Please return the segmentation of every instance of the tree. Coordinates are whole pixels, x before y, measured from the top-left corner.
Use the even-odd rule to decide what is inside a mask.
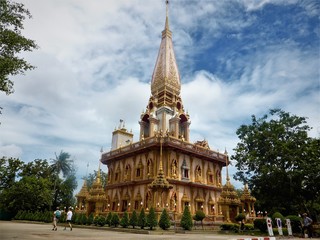
[[[115,227],[117,227],[119,225],[120,221],[119,217],[117,213],[113,213],[112,215],[111,224],[112,225]]]
[[[23,163],[20,159],[8,158],[2,157],[0,161],[0,209],[15,215],[19,210],[44,211],[48,206],[48,201],[51,202],[51,197],[47,195],[48,191],[50,193],[52,188],[51,179],[52,179],[49,166],[46,160],[38,160],[28,163]],[[41,192],[38,187],[43,187]]]
[[[27,163],[25,163],[19,174],[19,176],[34,176],[38,178],[40,177],[45,178],[52,178],[51,169],[47,161],[48,160],[36,159],[34,161]]]
[[[150,230],[151,230],[158,225],[158,223],[155,211],[153,207],[151,207],[149,212],[147,216],[147,224],[150,228]]]
[[[144,226],[145,228],[147,224],[145,212],[143,207],[139,215],[138,220],[138,224],[142,230],[143,228],[144,230]]]
[[[56,206],[70,206],[74,205],[75,201],[73,194],[74,189],[77,187],[77,183],[74,169],[67,175],[65,179],[60,179],[55,172],[52,172],[52,168],[46,160],[37,159],[28,163],[23,162],[18,159],[10,158],[8,159],[4,157],[0,159],[0,209],[8,213],[13,214],[17,213],[19,210],[40,211],[48,210],[52,206],[52,202],[54,202]],[[55,182],[56,194],[52,197],[52,191],[54,188],[54,182]]]
[[[23,74],[25,71],[35,68],[18,55],[23,52],[27,51],[31,51],[37,48],[37,44],[33,41],[21,35],[21,30],[25,28],[23,27],[23,23],[26,18],[31,18],[30,12],[25,8],[23,4],[14,2],[7,0],[1,0],[0,3],[0,91],[2,91],[9,95],[14,92],[13,87],[13,81],[9,79],[10,74],[11,76],[19,74]]]
[[[279,211],[286,214],[295,213],[313,208],[313,202],[319,199],[320,191],[320,156],[319,139],[315,139],[308,137],[308,132],[311,128],[306,123],[306,118],[290,114],[278,109],[272,109],[269,113],[258,119],[253,115],[251,124],[240,126],[236,132],[240,140],[234,151],[234,155],[230,158],[236,161],[237,172],[234,178],[248,184],[252,190],[252,194],[258,199],[256,209],[260,208],[272,212]]]
[[[58,155],[55,153],[56,158],[55,159],[51,159],[52,165],[51,164],[52,171],[58,175],[61,173],[62,173],[64,178],[65,177],[72,171],[73,160],[70,159],[70,156],[71,157],[69,153],[61,151],[59,155]]]
[[[134,228],[138,225],[138,217],[135,209],[132,213],[131,217],[130,218],[129,224]]]
[[[109,212],[106,218],[106,224],[110,227],[111,226],[112,214],[113,213]]]
[[[198,210],[197,212],[196,210],[196,213],[193,218],[195,221],[201,221],[201,224],[203,230],[203,219],[205,218],[205,214],[202,210]]]
[[[19,172],[22,168],[23,167],[23,163],[21,160],[14,158],[10,158],[2,157],[0,160],[0,194],[3,189],[7,189],[11,187],[15,182],[16,178],[17,177]]]
[[[70,156],[71,157],[69,153],[61,151],[59,155],[58,155],[55,153],[56,158],[55,159],[51,159],[52,164],[51,165],[52,173],[56,174],[55,175],[54,187],[53,192],[54,196],[53,203],[54,206],[57,206],[58,202],[58,198],[57,183],[60,182],[59,175],[61,172],[63,176],[63,177],[67,177],[73,170],[73,160],[70,159]]]
[[[120,224],[123,228],[127,228],[129,225],[129,217],[127,211],[125,211],[123,217],[121,219]]]
[[[94,218],[94,214],[92,213],[88,216],[87,223],[85,224],[90,225],[94,224],[93,223]],[[108,226],[110,224],[109,222]],[[107,222],[106,223],[107,225]]]
[[[181,227],[186,230],[191,230],[192,226],[193,226],[191,212],[190,214],[189,208],[187,205],[184,209],[184,210],[180,223]]]
[[[34,176],[27,176],[22,178],[18,181],[12,184],[12,186],[3,190],[1,194],[0,203],[0,208],[15,215],[19,210],[29,210],[33,212],[38,210],[43,211],[48,208],[51,201],[51,184],[49,180],[42,178],[38,178]]]
[[[54,200],[54,205],[60,206],[62,205],[66,206],[66,207],[75,205],[76,200],[73,194],[74,191],[77,187],[76,173],[74,169],[72,169],[72,170],[66,177],[63,181],[59,182],[59,183],[56,187],[56,194],[57,198],[55,199]]]
[[[171,227],[170,218],[168,212],[167,213],[166,209],[163,209],[162,214],[161,212],[159,223],[159,227],[164,230],[165,230]]]

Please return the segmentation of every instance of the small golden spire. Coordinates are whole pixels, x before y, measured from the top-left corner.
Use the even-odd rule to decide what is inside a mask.
[[[228,154],[227,156],[228,153],[226,149],[225,150],[225,154],[227,155],[226,162],[226,172],[227,178],[226,179],[228,183],[230,180],[228,171],[229,159]]]

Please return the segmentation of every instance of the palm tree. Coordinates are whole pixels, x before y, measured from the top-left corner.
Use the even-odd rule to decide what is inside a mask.
[[[72,166],[73,162],[74,161],[69,158],[71,157],[69,153],[61,151],[59,155],[58,155],[55,153],[56,158],[55,159],[51,159],[52,164],[51,167],[53,172],[57,174],[57,177],[61,172],[65,178],[72,170]]]
[[[64,178],[65,177],[69,175],[68,174],[72,172],[73,168],[73,160],[69,158],[71,157],[70,154],[61,150],[60,154],[58,155],[55,153],[56,158],[55,159],[51,159],[51,166],[52,172],[56,175],[55,178],[53,194],[54,194],[54,202],[56,202],[57,195],[56,190],[57,182],[59,178],[59,174],[62,173]]]

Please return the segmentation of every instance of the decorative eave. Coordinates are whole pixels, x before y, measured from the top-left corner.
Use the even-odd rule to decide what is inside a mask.
[[[182,198],[181,201],[184,202],[190,202],[190,198],[188,197],[187,197],[186,193],[184,193]]]

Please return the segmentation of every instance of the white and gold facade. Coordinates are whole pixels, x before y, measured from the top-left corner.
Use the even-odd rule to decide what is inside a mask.
[[[119,128],[113,132],[111,152],[102,153],[100,161],[108,167],[108,180],[104,194],[99,194],[104,197],[103,206],[93,211],[97,214],[104,214],[110,211],[115,212],[131,211],[135,210],[139,211],[143,208],[147,211],[152,207],[159,211],[165,208],[177,219],[182,215],[185,206],[189,206],[192,214],[199,210],[203,210],[206,215],[213,220],[223,220],[222,209],[218,202],[222,191],[221,176],[222,167],[226,166],[228,157],[226,153],[221,153],[210,149],[207,141],[190,142],[190,118],[184,107],[180,94],[181,82],[173,47],[172,34],[169,28],[168,13],[168,8],[159,51],[151,81],[151,94],[146,108],[140,116],[140,134],[138,142],[133,142],[133,135],[127,131],[121,120]],[[98,204],[89,198],[86,202],[87,209],[93,210],[93,205]]]
[[[190,143],[190,117],[184,108],[180,93],[181,89],[181,81],[173,47],[172,34],[169,28],[168,14],[167,14],[159,51],[151,81],[151,95],[146,108],[140,117],[140,134],[138,142],[127,141],[126,145],[118,145],[109,152],[102,154],[101,162],[108,166],[108,181],[106,189],[107,200],[105,206],[105,211],[126,211],[139,210],[143,208],[147,211],[152,207],[160,211],[164,208],[179,215],[183,212],[184,206],[189,205],[192,213],[198,210],[203,210],[207,215],[218,216],[219,212],[217,203],[221,190],[221,168],[226,165],[227,155],[209,149],[208,142],[204,141],[194,143]],[[126,132],[125,127],[114,131],[113,138],[117,138],[116,131]]]

